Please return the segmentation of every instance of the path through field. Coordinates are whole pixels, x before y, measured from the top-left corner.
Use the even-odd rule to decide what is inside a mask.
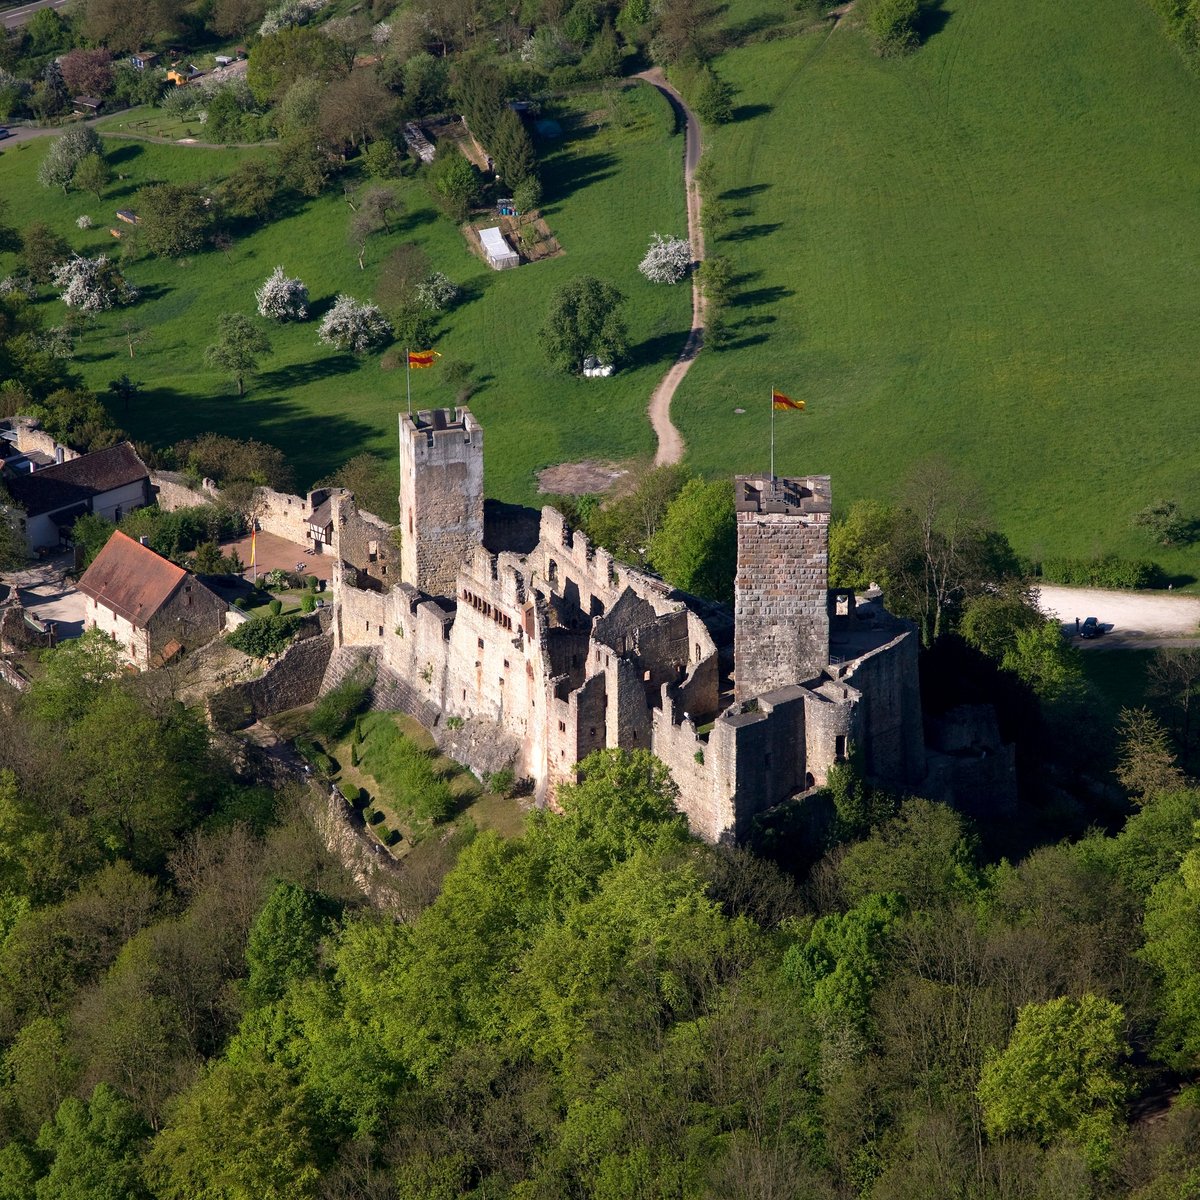
[[[683,349],[652,395],[647,412],[658,441],[654,465],[670,465],[681,461],[685,447],[682,437],[670,418],[670,405],[675,392],[703,345],[704,299],[697,275],[694,270],[692,278],[693,311],[691,328]],[[701,198],[694,176],[703,151],[698,121],[679,93],[668,83],[661,69],[653,68],[634,76],[648,82],[662,93],[677,111],[682,113],[685,121],[685,183],[689,240],[694,264],[698,265],[704,258],[704,246],[701,222]]]

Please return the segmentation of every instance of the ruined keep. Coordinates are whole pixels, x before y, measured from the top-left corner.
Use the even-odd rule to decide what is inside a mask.
[[[618,561],[568,526],[557,509],[544,508],[533,527],[482,498],[483,431],[467,408],[421,412],[400,417],[401,545],[378,519],[360,512],[348,492],[332,495],[335,608],[332,628],[335,648],[326,687],[364,660],[373,664],[377,702],[444,729],[452,716],[456,754],[481,771],[507,765],[532,778],[546,800],[587,754],[604,747],[651,750],[670,768],[694,832],[710,840],[743,837],[756,814],[824,782],[831,766],[857,749],[870,777],[893,786],[913,787],[926,775],[914,628],[886,612],[880,599],[828,591],[827,580],[830,479],[737,478],[738,568],[731,655],[729,612],[678,592],[660,579]]]

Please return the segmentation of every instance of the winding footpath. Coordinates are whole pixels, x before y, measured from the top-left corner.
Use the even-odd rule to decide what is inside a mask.
[[[680,462],[686,446],[670,415],[670,405],[676,391],[703,345],[705,304],[697,274],[692,272],[692,325],[683,349],[652,395],[647,412],[658,442],[654,465],[669,465]],[[695,172],[701,158],[702,148],[699,122],[682,97],[667,81],[661,69],[655,68],[635,75],[663,93],[676,112],[683,114],[685,134],[684,159],[688,230],[693,262],[698,265],[704,258],[700,192],[695,180]]]

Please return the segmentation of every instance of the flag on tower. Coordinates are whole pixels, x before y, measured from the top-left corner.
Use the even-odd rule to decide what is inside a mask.
[[[413,369],[425,368],[433,366],[436,358],[440,356],[439,352],[432,350],[424,351],[408,351],[408,366]]]
[[[773,410],[783,411],[790,410],[803,411],[806,406],[805,401],[793,399],[773,389],[772,394],[772,404]]]

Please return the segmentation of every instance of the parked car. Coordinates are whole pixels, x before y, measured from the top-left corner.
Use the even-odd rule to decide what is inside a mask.
[[[6,127],[0,127],[0,139],[4,139],[12,136],[12,130]]]
[[[1103,631],[1096,617],[1090,616],[1085,619],[1080,629],[1080,638],[1091,639],[1098,637]]]

